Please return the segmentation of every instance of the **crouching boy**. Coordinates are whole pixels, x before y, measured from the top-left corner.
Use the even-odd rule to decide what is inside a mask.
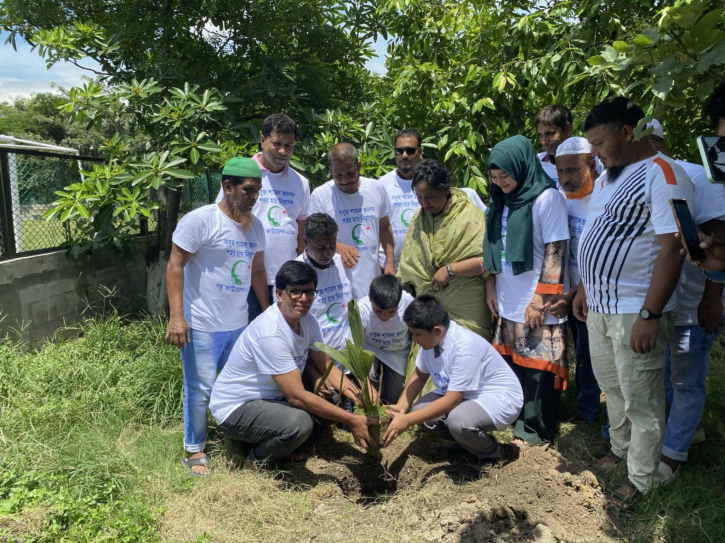
[[[379,386],[382,372],[381,399],[388,403],[396,403],[404,387],[407,361],[411,345],[410,333],[403,319],[404,312],[413,300],[412,296],[403,290],[402,285],[394,275],[379,275],[372,280],[368,296],[359,301],[359,308],[364,334],[365,348],[375,354],[376,358],[369,377],[377,390]]]
[[[476,476],[482,467],[502,458],[501,447],[489,431],[503,430],[516,420],[523,404],[523,394],[518,380],[505,361],[485,339],[450,320],[447,310],[441,301],[431,295],[422,295],[415,299],[404,312],[404,320],[410,331],[413,340],[421,346],[416,361],[416,368],[396,405],[390,407],[388,412],[393,418],[383,438],[383,443],[387,446],[401,433],[416,423],[425,430],[456,442],[478,458]],[[429,378],[433,378],[434,390],[420,398],[410,413],[406,413]]]

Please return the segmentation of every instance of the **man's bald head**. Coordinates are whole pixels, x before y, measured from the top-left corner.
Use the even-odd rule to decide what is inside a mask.
[[[331,147],[328,152],[328,159],[330,166],[335,162],[358,162],[358,153],[355,147],[351,144],[346,142],[342,142]]]
[[[333,180],[337,187],[343,192],[347,194],[354,194],[359,188],[359,177],[361,165],[359,160],[357,151],[353,145],[349,143],[339,143],[331,147],[328,153],[328,159]]]

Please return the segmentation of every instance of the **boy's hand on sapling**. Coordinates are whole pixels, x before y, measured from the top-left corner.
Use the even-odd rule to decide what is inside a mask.
[[[387,409],[387,413],[392,417],[387,430],[382,439],[383,443],[383,446],[387,446],[393,442],[400,434],[407,430],[410,426],[408,419],[408,415],[401,410],[398,406],[392,406]]]

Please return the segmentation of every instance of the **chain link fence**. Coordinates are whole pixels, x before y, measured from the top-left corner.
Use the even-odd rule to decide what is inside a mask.
[[[58,199],[56,192],[80,180],[80,170],[92,170],[94,162],[104,162],[100,159],[36,151],[0,149],[0,259],[6,259],[31,253],[56,249],[72,238],[74,225],[72,221],[62,223],[56,218],[47,221],[42,215],[52,207],[52,202]],[[221,185],[221,170],[209,170],[198,178],[185,181],[181,191],[180,214],[185,213],[214,201]],[[148,221],[148,232],[155,232],[158,218],[154,214]]]

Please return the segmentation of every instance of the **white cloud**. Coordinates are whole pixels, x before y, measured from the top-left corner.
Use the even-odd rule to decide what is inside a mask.
[[[25,42],[17,37],[17,52],[13,49],[12,45],[4,43],[8,33],[0,33],[0,88],[0,101],[10,101],[17,96],[28,96],[34,93],[53,91],[53,84],[63,87],[68,88],[82,84],[84,76],[93,76],[93,73],[82,69],[69,62],[57,63],[48,70],[45,60]],[[99,64],[86,58],[80,63],[85,66],[97,69]]]

